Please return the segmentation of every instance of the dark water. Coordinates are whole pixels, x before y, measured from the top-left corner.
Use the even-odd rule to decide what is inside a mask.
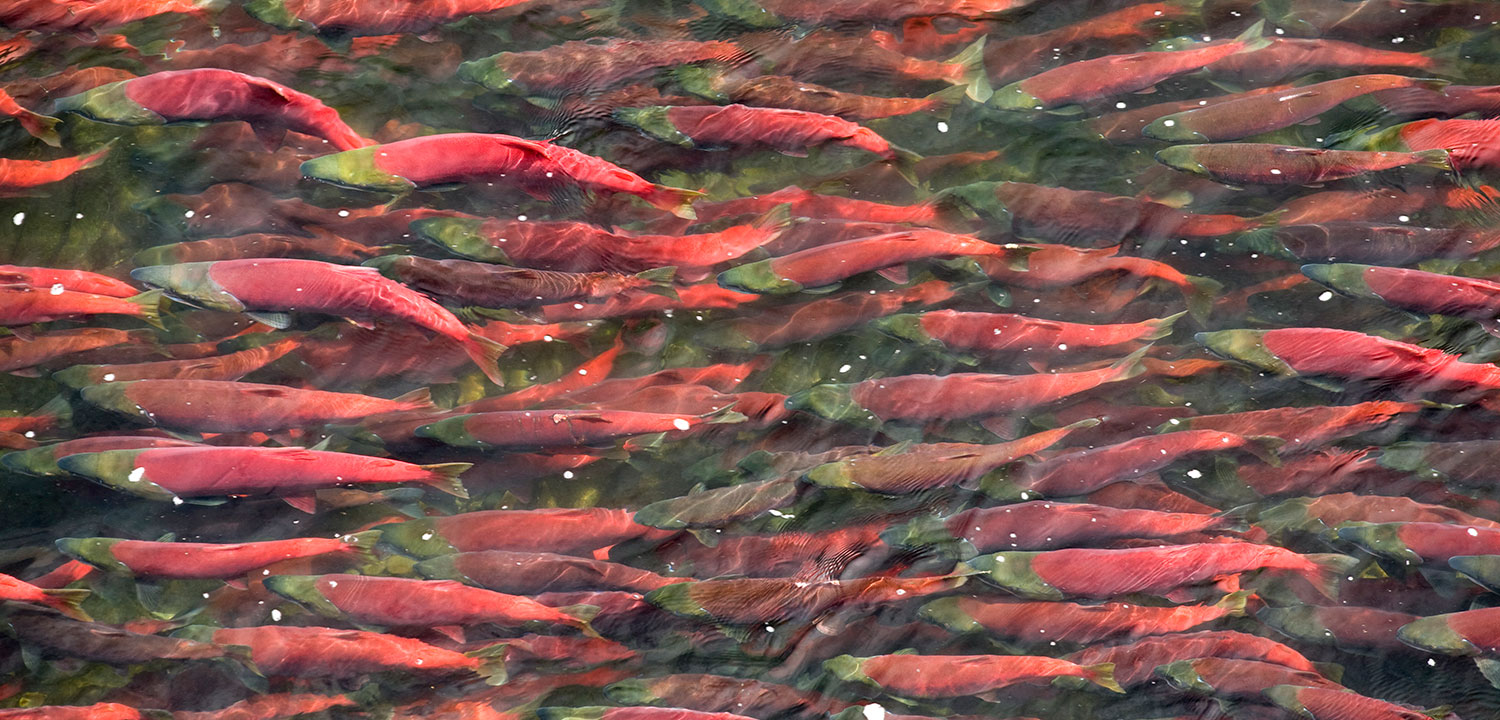
[[[576,2],[237,0],[199,7],[175,0],[11,0],[0,8],[0,86],[16,103],[0,126],[0,318],[0,448],[0,718],[514,717],[697,720],[702,712],[769,718],[1415,718],[1437,707],[1471,719],[1500,716],[1500,499],[1494,492],[1499,293],[1493,174],[1500,161],[1494,3],[1315,0],[1251,2]]]

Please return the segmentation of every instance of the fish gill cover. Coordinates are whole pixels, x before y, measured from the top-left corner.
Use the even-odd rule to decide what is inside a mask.
[[[9,0],[0,3],[0,627],[0,719],[503,718],[510,720],[881,720],[907,718],[1363,720],[1500,717],[1500,190],[1500,3],[1472,0]]]

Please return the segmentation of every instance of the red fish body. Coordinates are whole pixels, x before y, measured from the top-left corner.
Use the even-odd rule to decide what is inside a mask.
[[[1438,61],[1423,54],[1378,49],[1339,40],[1271,37],[1265,46],[1222,58],[1206,67],[1209,72],[1217,76],[1226,76],[1254,84],[1270,84],[1302,76],[1321,70],[1351,70],[1361,72],[1380,70],[1405,70],[1430,72],[1441,68]]]
[[[289,130],[323,138],[337,150],[349,150],[371,144],[343,122],[336,111],[311,96],[267,79],[223,69],[204,68],[159,72],[97,88],[80,95],[60,99],[57,103],[59,110],[79,112],[100,121],[128,124],[154,124],[172,122],[243,120],[250,123],[268,142],[274,140],[279,144],[281,134]]]
[[[485,670],[486,663],[475,658],[412,639],[373,632],[316,627],[298,627],[277,625],[215,629],[212,635],[213,641],[223,645],[238,645],[250,648],[252,660],[257,668],[268,676],[291,677],[354,677],[372,672],[395,671],[431,674],[450,674]]]
[[[88,155],[63,158],[55,160],[38,160],[0,159],[0,192],[11,190],[24,190],[61,181],[82,170],[96,166],[104,160],[109,151],[108,147]]]
[[[723,201],[705,202],[695,205],[700,223],[745,215],[760,215],[786,203],[792,216],[822,219],[837,219],[889,223],[904,223],[921,226],[941,227],[940,210],[932,203],[903,206],[886,204],[855,198],[817,194],[797,186],[790,186],[771,193]]]
[[[877,322],[876,327],[899,337],[921,342],[934,342],[950,350],[989,353],[1024,353],[1028,356],[1075,353],[1097,350],[1134,350],[1146,343],[1169,334],[1177,316],[1128,324],[1106,325],[1090,325],[1039,319],[1017,314],[941,310],[914,315],[896,315]]]
[[[1437,150],[1447,151],[1455,170],[1491,170],[1500,166],[1500,120],[1490,119],[1426,119],[1409,123],[1390,130],[1404,148],[1414,152]]]
[[[1317,673],[1294,670],[1277,664],[1245,659],[1201,658],[1193,660],[1180,661],[1157,668],[1156,674],[1166,678],[1174,687],[1228,699],[1259,699],[1266,688],[1276,685],[1292,685],[1343,691],[1343,687]]]
[[[295,258],[341,262],[356,262],[380,255],[382,248],[368,246],[348,240],[317,228],[307,228],[315,234],[311,237],[264,233],[215,238],[150,247],[137,253],[133,260],[140,266],[195,262],[208,262],[246,258]]]
[[[1265,608],[1256,613],[1257,619],[1289,637],[1312,644],[1334,645],[1347,650],[1398,650],[1406,647],[1396,636],[1400,628],[1417,620],[1418,616],[1407,613],[1375,608],[1344,605],[1321,606],[1307,605],[1281,608]]]
[[[1124,693],[1114,681],[1112,665],[1080,666],[1066,660],[1037,656],[895,654],[864,658],[842,657],[829,661],[828,667],[843,678],[868,682],[895,696],[918,698],[946,698],[982,695],[1011,685],[1067,677],[1083,678],[1107,688]]]
[[[675,582],[686,582],[688,578],[669,578],[622,564],[582,557],[543,553],[491,550],[442,556],[417,563],[416,570],[426,578],[456,580],[490,590],[517,595],[533,596],[547,592],[617,590],[644,593]]]
[[[129,284],[111,277],[87,271],[40,267],[29,267],[10,265],[0,265],[0,283],[8,284],[19,283],[48,289],[59,285],[66,291],[122,298],[127,298],[137,295],[140,291]]]
[[[106,435],[78,438],[43,446],[27,451],[6,454],[3,466],[15,471],[38,476],[58,476],[67,474],[57,464],[57,460],[71,454],[98,452],[123,449],[139,449],[157,447],[186,447],[198,444],[173,438],[138,435]]]
[[[994,186],[994,198],[1011,221],[1011,230],[1017,237],[1087,247],[1115,247],[1128,240],[1139,246],[1143,241],[1189,237],[1212,237],[1254,229],[1265,224],[1265,219],[1221,214],[1195,214],[1158,203],[1132,197],[1015,182],[1003,182]]]
[[[53,374],[53,378],[65,384],[75,387],[111,382],[124,382],[148,379],[191,379],[233,381],[266,366],[300,347],[300,339],[289,338],[221,356],[112,365],[76,365]]]
[[[975,445],[963,443],[941,443],[914,445],[901,451],[886,451],[845,459],[815,467],[807,471],[803,477],[807,482],[827,487],[848,487],[888,494],[905,494],[976,481],[989,472],[1060,442],[1076,428],[1071,426],[1042,432],[1014,441],[989,445]]]
[[[1157,471],[1183,459],[1207,453],[1237,451],[1266,456],[1266,451],[1254,440],[1234,434],[1210,430],[1187,430],[1180,432],[1147,436],[1109,446],[1065,452],[1025,466],[1011,476],[1011,481],[1023,488],[1053,497],[1084,495],[1111,483],[1132,479]]]
[[[1168,422],[1164,429],[1177,430],[1195,429],[1220,431],[1248,437],[1271,436],[1285,441],[1279,452],[1286,454],[1315,450],[1335,440],[1388,426],[1394,422],[1412,420],[1422,406],[1414,403],[1387,401],[1372,401],[1353,405],[1297,408],[1280,408],[1187,418]]]
[[[1339,150],[1258,143],[1216,143],[1199,145],[1176,145],[1158,152],[1157,159],[1165,165],[1227,184],[1309,185],[1412,166],[1417,166],[1449,171],[1455,168],[1446,149],[1409,152]]]
[[[432,438],[457,447],[491,448],[500,447],[578,447],[610,442],[625,437],[663,432],[683,432],[706,422],[742,422],[744,417],[724,413],[711,417],[686,417],[669,413],[624,411],[562,410],[539,409],[466,414],[441,420],[418,428],[416,436]]]
[[[630,539],[643,538],[659,541],[675,534],[636,523],[633,519],[634,513],[628,510],[599,508],[553,508],[533,510],[497,510],[473,512],[382,526],[382,541],[415,556],[424,558],[453,553],[498,550],[525,552],[544,552],[589,556],[595,551]]]
[[[0,284],[0,326],[18,326],[69,318],[77,318],[108,314],[138,317],[151,324],[159,324],[160,292],[150,292],[126,298],[67,290],[61,284],[55,283],[49,287],[39,287],[27,284]]]
[[[1425,80],[1396,75],[1359,75],[1294,88],[1273,94],[1260,93],[1200,108],[1194,108],[1162,117],[1143,129],[1145,136],[1163,140],[1186,142],[1220,142],[1240,139],[1292,126],[1316,117],[1347,101],[1372,93],[1400,88],[1418,88],[1438,90],[1446,86],[1447,81]]]
[[[433,408],[425,390],[407,399],[390,400],[354,394],[296,389],[278,385],[202,380],[141,380],[94,386],[81,390],[86,402],[145,422],[171,428],[201,432],[253,432],[306,427],[335,422],[350,422],[377,414]]]
[[[905,532],[896,534],[902,545],[957,541],[964,544],[964,554],[969,555],[1008,550],[1046,550],[1100,544],[1131,538],[1167,538],[1222,529],[1229,523],[1225,518],[1199,514],[1116,508],[1090,504],[1032,501],[1004,506],[963,510],[941,520],[942,532],[913,523]]]
[[[106,328],[81,328],[51,332],[24,340],[16,336],[0,338],[0,372],[26,371],[54,359],[85,351],[154,339],[154,335]]]
[[[1231,595],[1217,605],[1187,605],[1171,607],[1155,607],[1126,603],[1110,602],[1097,605],[1084,605],[1062,602],[988,601],[972,597],[957,596],[936,600],[923,607],[921,613],[923,618],[959,632],[980,628],[1004,638],[1012,638],[1028,644],[1045,644],[1051,642],[1088,644],[1106,640],[1120,640],[1181,632],[1228,617],[1244,615],[1245,594]]]
[[[886,140],[871,130],[839,117],[800,110],[732,104],[725,106],[677,106],[622,109],[616,112],[616,118],[661,141],[703,149],[730,148],[764,148],[794,155],[805,155],[808,149],[830,143],[839,144],[867,151],[887,159],[893,159],[897,153]]]
[[[1337,264],[1303,266],[1304,274],[1343,293],[1357,297],[1369,297],[1396,308],[1417,313],[1451,315],[1479,321],[1491,333],[1500,332],[1500,283],[1484,280],[1403,268]]]
[[[1038,290],[1076,286],[1090,279],[1104,277],[1121,277],[1127,280],[1121,290],[1140,289],[1143,283],[1154,280],[1174,286],[1182,293],[1190,311],[1197,317],[1207,312],[1220,286],[1215,280],[1186,275],[1169,264],[1151,259],[1117,254],[1116,248],[1085,249],[1053,244],[1022,247],[1008,255],[994,258],[977,257],[972,260],[987,277],[1012,286]]]
[[[1201,631],[1149,637],[1116,645],[1087,648],[1066,657],[1074,662],[1085,665],[1114,662],[1117,681],[1124,687],[1134,687],[1150,679],[1156,667],[1175,661],[1206,657],[1244,659],[1275,663],[1295,670],[1314,673],[1318,672],[1316,665],[1291,647],[1263,637],[1235,631]]]
[[[48,32],[84,32],[122,25],[163,14],[174,13],[201,15],[205,12],[202,3],[191,0],[17,0],[0,10],[0,24],[12,30],[34,30]]]
[[[39,587],[5,574],[0,574],[0,601],[17,602],[44,606],[54,609],[76,619],[88,619],[78,605],[80,601],[87,597],[90,591],[85,589],[53,589]]]
[[[150,716],[131,706],[118,703],[99,703],[91,705],[71,706],[59,706],[47,705],[34,707],[5,709],[0,711],[0,720],[147,720]]]
[[[804,580],[789,578],[752,578],[709,580],[668,585],[646,594],[647,601],[675,615],[731,625],[798,624],[812,621],[840,608],[863,608],[912,599],[949,590],[963,584],[963,578],[946,577],[912,578],[871,577],[851,580]]]
[[[159,542],[106,538],[62,538],[57,544],[64,553],[110,571],[127,573],[139,577],[178,579],[231,579],[243,577],[256,570],[287,560],[320,557],[367,558],[379,534],[369,532],[332,538],[304,538],[231,544]]]
[[[1396,265],[1410,264],[1436,258],[1469,258],[1500,247],[1500,232],[1483,227],[1436,228],[1380,224],[1358,221],[1333,221],[1320,224],[1301,224],[1278,227],[1272,236],[1289,252],[1301,259],[1314,262],[1373,263]]]
[[[652,184],[631,171],[596,157],[559,145],[498,134],[448,133],[414,138],[316,158],[301,165],[303,176],[352,187],[401,193],[420,188],[457,183],[506,183],[542,199],[549,199],[551,191],[572,186],[589,192],[622,193],[637,196],[655,207],[683,217],[692,217],[691,202],[698,196],[696,192]]]
[[[250,14],[267,23],[287,29],[311,28],[319,32],[332,34],[345,33],[357,35],[385,35],[395,33],[421,33],[436,26],[471,16],[495,12],[519,4],[523,0],[370,0],[352,4],[338,0],[253,0],[246,9]]]
[[[742,49],[730,42],[656,39],[595,38],[563,43],[535,51],[502,53],[464,63],[457,72],[461,79],[479,84],[490,90],[523,95],[566,95],[590,93],[608,89],[663,68],[707,62],[733,65],[747,58]]]
[[[387,256],[370,263],[388,276],[415,290],[453,304],[493,308],[513,308],[579,300],[590,301],[607,299],[629,290],[651,287],[657,283],[650,278],[611,272],[573,273],[504,267],[463,260],[434,260],[413,256]],[[673,269],[660,273],[659,282],[669,282]]]
[[[1099,100],[1113,96],[1147,89],[1162,81],[1187,72],[1191,72],[1250,48],[1250,41],[1245,39],[1210,42],[1178,50],[1112,55],[1076,62],[1046,71],[996,90],[990,104],[1004,109],[1021,111],[1044,110]]]
[[[1107,141],[1116,144],[1133,143],[1148,138],[1144,133],[1145,128],[1157,120],[1176,113],[1211,107],[1255,96],[1288,91],[1296,86],[1288,84],[1253,89],[1223,96],[1172,101],[1103,114],[1088,121],[1090,127]]]
[[[969,236],[928,229],[913,229],[900,232],[819,246],[776,258],[738,266],[720,274],[718,280],[721,286],[739,291],[774,294],[794,293],[809,288],[825,287],[857,274],[929,258],[959,256],[994,256],[1003,258],[1009,254],[1007,248]]]
[[[304,604],[324,614],[351,619],[356,622],[395,627],[431,628],[440,626],[488,624],[515,627],[534,622],[580,627],[587,626],[578,618],[525,597],[509,595],[445,580],[432,581],[395,577],[332,574],[317,576],[273,576],[264,580],[268,589]]]
[[[1277,685],[1263,690],[1263,696],[1270,698],[1273,703],[1291,713],[1320,720],[1430,720],[1431,714],[1383,700],[1362,695],[1349,690],[1320,687],[1309,687],[1293,685]]]
[[[844,92],[783,76],[769,75],[752,78],[739,78],[727,79],[714,85],[712,93],[725,95],[733,103],[756,107],[781,108],[838,117],[849,121],[858,121],[901,116],[924,112],[939,112],[948,108],[957,100],[940,93],[923,98],[883,97]]]
[[[736,350],[755,350],[775,348],[822,338],[855,328],[912,305],[931,305],[953,298],[959,293],[951,284],[936,280],[931,280],[905,288],[873,294],[849,293],[790,306],[768,308],[760,313],[725,320],[705,329],[694,340],[708,346]]]

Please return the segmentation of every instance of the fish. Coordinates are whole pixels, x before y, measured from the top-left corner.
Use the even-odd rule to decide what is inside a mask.
[[[1254,143],[1178,144],[1155,153],[1158,161],[1171,168],[1232,185],[1310,185],[1412,166],[1451,172],[1455,167],[1448,151],[1439,149],[1419,152],[1400,152],[1341,150]]]
[[[769,32],[741,35],[735,43],[753,57],[752,63],[739,67],[740,73],[785,76],[808,82],[827,84],[833,87],[857,86],[874,81],[884,81],[883,89],[908,89],[940,82],[965,88],[965,96],[979,102],[988,100],[993,93],[985,67],[984,45],[986,40],[983,36],[947,60],[930,60],[911,57],[885,47],[870,37],[837,33],[824,28],[791,38],[784,32]]]
[[[0,338],[0,372],[24,375],[38,375],[36,367],[50,361],[77,353],[131,343],[155,341],[154,333],[139,331],[129,331],[106,328],[79,328],[46,333],[23,339],[17,335]]]
[[[490,590],[517,595],[534,596],[542,593],[588,590],[621,590],[644,593],[675,582],[688,582],[689,578],[666,577],[626,565],[588,558],[551,553],[490,550],[439,556],[415,563],[414,570],[429,580],[454,580]]]
[[[538,50],[519,52],[503,52],[463,63],[458,70],[459,79],[479,85],[490,91],[529,96],[581,94],[605,90],[664,68],[701,63],[715,63],[733,66],[747,59],[746,51],[730,42],[715,40],[638,40],[623,38],[597,38],[566,42]]]
[[[714,579],[666,585],[645,594],[646,601],[673,615],[730,626],[782,625],[810,623],[839,609],[863,609],[944,592],[962,585],[966,579],[955,575],[923,578],[898,578],[872,577],[847,580],[804,580],[793,578],[760,578]]]
[[[207,12],[206,3],[199,0],[53,0],[19,0],[0,13],[0,23],[11,30],[28,30],[48,32],[87,32],[121,25],[165,14],[187,14],[201,17]]]
[[[23,451],[8,453],[0,459],[0,464],[12,472],[41,477],[60,477],[69,474],[57,464],[57,460],[71,454],[122,449],[137,449],[155,447],[188,447],[198,445],[193,442],[170,437],[162,437],[143,435],[106,435],[76,438]]]
[[[60,705],[46,705],[24,708],[16,708],[0,711],[0,718],[7,720],[148,720],[154,717],[147,711],[139,710],[129,705],[110,702],[102,702],[89,705],[64,706]]]
[[[42,650],[46,655],[74,658],[120,666],[143,664],[159,660],[208,660],[224,658],[250,665],[248,654],[239,655],[235,649],[183,638],[172,638],[133,632],[101,623],[74,620],[51,611],[15,609],[6,613],[4,620],[15,637],[30,648]]]
[[[861,658],[843,656],[825,662],[825,669],[846,682],[864,682],[896,696],[915,698],[945,698],[976,695],[993,697],[996,690],[1015,684],[1064,678],[1081,678],[1117,693],[1125,693],[1113,677],[1113,665],[1080,666],[1066,660],[1041,656],[961,655],[933,655],[895,654]]]
[[[1206,657],[1253,660],[1274,663],[1297,671],[1319,674],[1318,666],[1293,648],[1270,639],[1232,630],[1211,630],[1146,637],[1114,645],[1097,646],[1083,649],[1064,657],[1080,665],[1114,663],[1116,682],[1127,688],[1133,688],[1151,679],[1156,667],[1176,661]]]
[[[848,703],[825,695],[788,686],[751,679],[698,673],[684,673],[648,678],[623,680],[604,687],[604,694],[613,701],[633,705],[652,705],[662,707],[684,707],[705,713],[725,713],[733,711],[752,717],[772,716],[787,713],[835,712],[851,707]]]
[[[567,410],[545,409],[472,413],[446,418],[417,428],[416,436],[437,440],[450,446],[488,449],[508,447],[579,447],[606,444],[622,438],[659,433],[686,432],[700,425],[745,422],[745,417],[727,407],[704,416],[688,417],[667,413],[614,410]]]
[[[266,258],[151,266],[134,269],[131,277],[164,290],[187,303],[221,311],[250,313],[272,327],[288,327],[288,312],[309,311],[343,316],[357,322],[393,320],[409,323],[459,343],[481,371],[497,385],[504,382],[496,363],[506,347],[468,328],[450,312],[420,294],[384,277],[374,268],[340,266],[313,260]]]
[[[503,658],[487,657],[483,650],[471,655],[449,650],[414,639],[368,631],[318,627],[269,625],[211,629],[208,635],[216,644],[249,648],[253,664],[268,677],[356,677],[370,672],[399,671],[439,676],[472,673],[496,684],[504,682]]]
[[[365,263],[380,270],[384,275],[426,295],[451,304],[489,308],[527,307],[561,302],[605,300],[633,289],[653,290],[671,287],[676,268],[670,266],[648,270],[632,275],[610,272],[574,273],[494,266],[465,260],[434,260],[410,255],[387,255]]]
[[[1486,228],[1437,228],[1352,221],[1336,221],[1324,223],[1291,225],[1275,228],[1272,239],[1293,256],[1306,261],[1347,264],[1368,263],[1398,265],[1414,263],[1431,258],[1467,258],[1482,254],[1500,246],[1500,234]]]
[[[901,152],[872,130],[836,116],[807,111],[775,107],[754,107],[735,103],[722,106],[656,106],[618,109],[614,114],[615,120],[638,130],[647,136],[662,142],[697,149],[768,149],[794,156],[805,156],[809,149],[829,144],[835,144],[869,152],[887,160],[897,160]]]
[[[80,388],[112,382],[127,382],[150,379],[162,380],[175,379],[187,379],[232,381],[263,368],[301,347],[303,342],[297,338],[284,338],[260,346],[218,356],[114,365],[98,365],[80,364],[52,373],[51,378],[69,387]]]
[[[123,281],[110,276],[83,270],[28,266],[0,265],[0,284],[22,284],[49,289],[60,285],[64,291],[106,296],[124,299],[138,295],[140,290]]]
[[[1215,430],[1247,437],[1262,436],[1277,437],[1285,442],[1277,450],[1283,456],[1318,450],[1334,440],[1415,420],[1415,415],[1424,408],[1417,403],[1378,400],[1341,406],[1290,407],[1201,416],[1170,420],[1158,429],[1164,433],[1192,429]]]
[[[453,553],[498,550],[591,556],[595,551],[630,539],[644,538],[659,541],[675,534],[635,522],[632,511],[612,508],[548,508],[532,510],[485,510],[378,526],[382,533],[382,543],[413,557],[424,559]],[[515,531],[524,527],[525,533]]]
[[[1344,687],[1318,674],[1295,670],[1273,663],[1239,659],[1204,658],[1195,660],[1181,660],[1156,668],[1156,674],[1166,679],[1175,688],[1225,699],[1240,698],[1259,698],[1265,688],[1275,685],[1290,685],[1305,688],[1320,688],[1343,692]]]
[[[1357,75],[1294,88],[1283,92],[1259,94],[1163,116],[1146,125],[1141,131],[1146,137],[1174,142],[1226,142],[1262,134],[1308,121],[1343,103],[1368,94],[1403,88],[1416,88],[1439,92],[1449,84],[1447,80],[1413,78],[1397,75]]]
[[[1222,284],[1210,278],[1186,275],[1166,262],[1121,254],[1118,248],[1085,249],[1054,244],[1017,246],[1007,255],[999,257],[969,257],[952,263],[959,267],[972,267],[985,276],[1009,286],[1038,290],[1073,287],[1093,278],[1119,278],[1118,292],[1138,294],[1146,289],[1148,283],[1160,282],[1173,286],[1181,293],[1190,314],[1197,318],[1206,317]]]
[[[1227,530],[1231,522],[1228,518],[1214,515],[1119,508],[1093,504],[1037,500],[1000,506],[971,508],[941,518],[922,516],[882,532],[881,537],[894,546],[948,548],[961,559],[1003,550],[1046,550],[1105,544],[1126,539],[1162,539]]]
[[[163,296],[160,291],[149,291],[124,298],[68,290],[58,282],[46,288],[25,284],[0,284],[0,326],[14,327],[69,318],[84,318],[96,315],[119,315],[135,317],[155,327],[161,327],[159,304]]]
[[[168,265],[177,263],[208,262],[256,257],[275,258],[281,257],[340,262],[362,261],[381,255],[388,248],[367,246],[347,239],[319,227],[306,227],[311,237],[269,233],[256,233],[154,246],[136,253],[132,260],[136,266]]]
[[[912,493],[978,481],[992,470],[1002,467],[1064,441],[1072,431],[1093,424],[1084,420],[1079,426],[1071,426],[1045,431],[1013,441],[989,445],[977,445],[957,443],[939,443],[890,447],[872,454],[853,457],[813,467],[801,476],[804,481],[822,487],[859,489],[872,492],[895,495]]]
[[[377,36],[395,33],[417,33],[470,16],[497,12],[519,4],[522,0],[462,0],[458,2],[426,3],[415,9],[399,0],[379,0],[351,7],[335,0],[251,0],[245,4],[245,11],[254,18],[275,27],[290,30],[303,30],[329,34],[349,34],[363,36]]]
[[[9,575],[0,574],[0,600],[11,602],[25,603],[50,608],[76,620],[89,621],[89,615],[80,607],[80,603],[90,596],[91,590],[84,588],[41,588]]]
[[[1048,497],[1063,497],[1084,495],[1106,485],[1139,477],[1158,471],[1172,464],[1209,453],[1236,452],[1252,455],[1269,464],[1278,463],[1273,450],[1282,444],[1279,440],[1268,442],[1263,438],[1251,438],[1215,430],[1183,430],[1178,432],[1145,436],[1113,445],[1065,451],[1019,467],[1006,478],[1007,482],[1021,489]]]
[[[1134,350],[1172,334],[1174,325],[1185,313],[1134,323],[1110,325],[1093,325],[1045,320],[1017,314],[939,310],[920,314],[897,314],[875,320],[871,326],[895,337],[952,351],[983,353],[1025,353],[1027,357],[1043,354],[1064,355],[1071,352]]]
[[[82,388],[78,394],[89,404],[146,424],[199,432],[262,432],[356,420],[372,415],[400,411],[433,409],[429,390],[425,388],[392,400],[355,394],[299,389],[278,385],[208,380],[146,380],[114,382]]]
[[[525,597],[500,593],[445,580],[425,580],[391,577],[333,574],[316,576],[272,575],[264,580],[267,589],[328,617],[348,619],[358,623],[384,626],[430,628],[452,625],[494,624],[505,627],[518,627],[533,623],[571,627],[592,633],[587,618],[547,606]]]
[[[1423,712],[1390,702],[1357,694],[1349,690],[1293,685],[1276,685],[1263,690],[1263,695],[1277,706],[1289,712],[1309,716],[1318,720],[1352,720],[1356,718],[1372,720],[1417,720],[1445,715],[1445,711],[1438,710]]]
[[[1280,608],[1266,607],[1255,613],[1258,620],[1290,638],[1306,643],[1322,645],[1334,645],[1342,649],[1354,651],[1383,650],[1396,650],[1405,646],[1397,637],[1398,629],[1416,620],[1418,616],[1407,613],[1374,608],[1337,605],[1329,606],[1306,605]]]
[[[1263,46],[1221,58],[1207,65],[1205,69],[1211,76],[1253,84],[1267,84],[1280,82],[1323,70],[1352,70],[1360,73],[1378,70],[1404,70],[1428,73],[1443,70],[1443,61],[1425,54],[1373,48],[1360,44],[1327,38],[1303,38],[1269,37]]]
[[[412,190],[455,183],[502,181],[540,199],[550,199],[551,192],[571,187],[598,193],[623,193],[639,197],[654,207],[681,217],[692,217],[691,203],[702,193],[654,184],[623,168],[601,159],[567,147],[500,134],[448,133],[415,138],[331,154],[303,162],[300,172],[306,177],[342,186],[404,195]]]
[[[1416,313],[1449,315],[1474,320],[1492,334],[1500,334],[1500,283],[1410,269],[1338,263],[1305,265],[1302,269],[1304,275],[1345,295],[1373,299],[1392,307]]]
[[[855,122],[923,113],[943,114],[949,112],[960,103],[966,91],[958,85],[920,98],[886,97],[845,92],[784,76],[764,75],[750,78],[739,75],[714,72],[709,66],[689,66],[676,69],[674,75],[693,95],[707,99],[754,107],[787,109],[836,117]]]
[[[816,299],[795,305],[769,308],[754,314],[747,313],[735,318],[727,318],[695,335],[695,342],[722,349],[752,352],[787,346],[831,336],[869,323],[878,329],[884,329],[885,321],[900,317],[887,314],[914,305],[931,305],[955,298],[964,291],[961,286],[935,279],[915,283],[904,288],[872,294],[846,293]]]
[[[856,274],[887,268],[918,260],[956,256],[991,256],[1004,260],[1013,254],[1009,248],[984,241],[972,236],[951,234],[943,230],[915,229],[824,245],[775,258],[739,265],[718,275],[718,282],[721,287],[742,292],[779,295],[806,291],[817,292],[823,291]]]
[[[314,97],[267,79],[219,68],[202,68],[157,72],[95,88],[81,94],[60,98],[53,103],[58,111],[76,113],[97,121],[126,125],[159,124],[177,122],[242,120],[249,122],[269,149],[279,146],[285,133],[293,131],[320,137],[337,150],[350,150],[373,144],[344,123],[337,112]]]
[[[60,538],[56,543],[60,552],[108,572],[125,574],[136,577],[164,579],[216,579],[231,580],[245,577],[253,572],[287,560],[324,557],[347,558],[361,562],[374,560],[372,550],[380,536],[379,531],[366,531],[332,538],[314,537],[240,543],[197,543],[144,541],[115,538]]]
[[[1097,605],[1084,605],[1062,602],[988,602],[983,599],[959,596],[941,598],[924,605],[918,613],[923,619],[959,632],[982,631],[1032,644],[1060,643],[1089,644],[1109,640],[1120,640],[1188,631],[1224,618],[1243,616],[1250,593],[1242,591],[1228,595],[1213,605],[1186,605],[1170,607],[1156,607],[1125,603],[1108,602]]]

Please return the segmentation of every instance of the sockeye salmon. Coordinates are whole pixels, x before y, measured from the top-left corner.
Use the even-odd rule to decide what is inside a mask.
[[[260,432],[352,421],[379,414],[404,411],[433,409],[427,387],[392,400],[354,394],[299,389],[278,385],[206,380],[148,380],[114,382],[82,388],[80,395],[88,403],[147,424],[198,432]]]
[[[845,682],[865,682],[898,697],[921,698],[946,698],[970,696],[995,697],[994,691],[1016,684],[1068,677],[1081,678],[1123,695],[1124,691],[1115,681],[1111,664],[1080,666],[1066,660],[1039,656],[959,655],[930,655],[896,654],[862,658],[844,656],[825,662],[825,668]]]
[[[229,544],[140,541],[114,538],[62,538],[57,541],[57,548],[65,554],[107,571],[140,577],[174,579],[239,579],[256,570],[287,560],[320,557],[338,557],[359,560],[374,560],[371,551],[381,535],[376,530],[333,538],[304,538]]]

